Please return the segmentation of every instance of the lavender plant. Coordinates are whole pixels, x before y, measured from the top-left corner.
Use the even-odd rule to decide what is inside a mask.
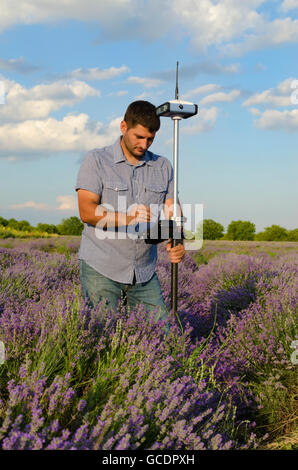
[[[110,311],[103,303],[92,309],[82,297],[79,280],[79,267],[74,245],[67,253],[59,252],[35,240],[12,248],[0,248],[0,339],[5,343],[6,360],[0,367],[0,446],[5,449],[240,449],[257,447],[263,439],[254,432],[255,423],[262,415],[268,422],[268,411],[274,403],[272,389],[278,390],[279,398],[286,396],[288,383],[294,384],[295,366],[289,362],[290,345],[296,334],[297,256],[279,255],[273,259],[263,253],[256,256],[221,253],[198,267],[192,257],[187,255],[179,267],[179,319],[170,312],[171,324],[170,335],[164,336],[161,322],[155,323],[144,307],[128,310],[120,306],[116,311]],[[168,308],[170,301],[170,287],[165,249],[161,244],[157,269]]]

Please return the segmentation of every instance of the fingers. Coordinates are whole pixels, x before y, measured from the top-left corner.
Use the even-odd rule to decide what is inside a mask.
[[[171,243],[169,241],[166,246],[167,251],[168,251],[171,263],[179,263],[183,258],[185,254],[185,249],[182,243],[174,247],[171,247]]]
[[[148,206],[142,205],[136,205],[130,210],[129,215],[133,217],[133,223],[144,222],[149,222],[151,218],[151,214],[150,209]]]
[[[138,222],[149,222],[151,218],[150,208],[145,206],[138,206],[138,208],[136,212],[136,217]]]

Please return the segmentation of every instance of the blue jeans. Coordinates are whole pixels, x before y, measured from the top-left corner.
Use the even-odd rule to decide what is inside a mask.
[[[157,306],[159,308],[154,321],[170,319],[163,298],[160,284],[156,272],[149,281],[142,283],[127,284],[114,281],[106,277],[99,273],[87,264],[84,260],[80,260],[80,277],[83,295],[88,299],[92,307],[96,307],[99,302],[104,299],[110,308],[117,309],[119,305],[119,301],[125,299],[128,306],[132,308],[142,304],[145,308],[151,312],[157,311]]]

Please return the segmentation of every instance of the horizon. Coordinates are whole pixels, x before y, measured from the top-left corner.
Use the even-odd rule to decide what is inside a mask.
[[[37,228],[38,223],[46,225],[54,225],[57,227],[58,225],[63,223],[63,221],[72,217],[76,217],[83,223],[80,218],[80,217],[76,215],[68,217],[65,217],[58,222],[57,224],[44,222],[37,222],[34,224],[30,224],[32,223],[28,220],[24,219],[19,220],[21,219],[10,218],[17,221],[18,222],[28,222],[32,228]],[[229,224],[233,222],[249,222],[255,225],[254,222],[246,220],[238,219],[240,220],[231,220],[228,224],[227,226],[223,226],[223,233],[225,234],[227,233]],[[286,229],[287,231],[296,230],[298,229],[298,226],[293,229],[287,229],[286,227],[282,227],[278,224],[272,224],[271,226],[265,227],[264,226],[264,231],[266,228],[270,228],[273,226],[277,226]],[[203,221],[210,220],[211,220],[220,224],[221,223],[213,219],[207,219],[203,218]],[[193,230],[185,229],[185,232],[192,232],[194,235],[195,231]],[[257,230],[255,226],[255,234],[262,232]],[[203,229],[197,227],[197,230],[201,230]],[[2,217],[0,213],[0,219]],[[9,221],[9,218],[5,220]],[[0,221],[0,226],[1,224],[2,226],[1,221]]]
[[[88,150],[112,144],[120,134],[119,124],[129,103],[137,99],[145,99],[157,106],[175,97],[176,62],[179,61],[179,98],[198,104],[199,114],[180,123],[179,200],[186,204],[203,204],[203,217],[221,223],[225,229],[232,220],[243,220],[255,223],[257,233],[272,225],[279,225],[289,230],[298,228],[298,158],[298,66],[296,58],[296,48],[298,41],[298,0],[259,0],[255,2],[240,2],[228,0],[197,2],[176,0],[160,2],[156,0],[99,1],[87,0],[53,1],[42,5],[38,0],[19,0],[17,12],[10,0],[0,0],[5,13],[0,19],[0,160],[1,182],[0,213],[6,219],[26,220],[32,225],[39,223],[57,224],[74,215],[79,217],[75,187],[79,166]],[[171,119],[161,118],[161,127],[150,150],[167,158],[172,162],[173,128]]]

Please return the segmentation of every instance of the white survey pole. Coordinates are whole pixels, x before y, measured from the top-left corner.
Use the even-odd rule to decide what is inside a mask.
[[[171,218],[174,227],[173,231],[173,235],[171,243],[172,247],[175,247],[183,237],[182,233],[183,219],[182,214],[178,213],[178,170],[179,148],[179,121],[182,119],[186,119],[197,114],[198,110],[198,105],[185,101],[178,100],[178,63],[177,61],[176,78],[175,100],[166,102],[156,108],[157,115],[159,116],[170,117],[173,121],[174,125],[173,148],[173,183],[174,187],[173,210],[173,214]],[[172,263],[171,296],[171,307],[174,313],[177,315],[177,301],[178,279],[178,263]],[[176,227],[180,227],[177,232]],[[180,235],[176,235],[180,232]]]
[[[181,118],[177,116],[172,118],[174,123],[174,131],[173,154],[173,177],[174,193],[174,197],[173,218],[175,221],[178,216],[178,171],[179,149],[179,122]]]

